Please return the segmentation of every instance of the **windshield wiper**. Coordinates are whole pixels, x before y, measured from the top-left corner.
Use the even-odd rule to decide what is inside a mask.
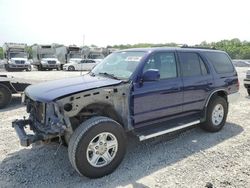
[[[119,78],[115,76],[113,75],[115,74],[111,74],[106,72],[101,72],[97,73],[100,75],[104,75],[104,76],[108,77],[119,80]]]

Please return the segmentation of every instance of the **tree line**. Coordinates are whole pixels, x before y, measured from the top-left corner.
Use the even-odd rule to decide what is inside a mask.
[[[195,45],[197,47],[201,47],[214,48],[220,50],[226,51],[230,56],[233,59],[250,59],[250,42],[248,41],[242,41],[237,38],[235,38],[231,40],[222,40],[218,42],[213,42],[209,43],[205,41],[204,41],[199,44]],[[138,44],[132,44],[134,45],[129,44],[123,45],[125,44],[110,46],[112,45],[106,46],[109,48],[123,49],[134,48],[155,47],[175,47],[180,46],[176,43],[163,43],[159,44],[145,43],[140,43]],[[3,59],[3,50],[0,46],[0,59]],[[32,57],[31,51],[31,47],[27,47],[27,50],[29,54],[29,57]]]
[[[248,41],[241,41],[237,38],[235,38],[231,40],[222,40],[218,42],[213,42],[209,43],[205,41],[204,41],[199,44],[195,45],[195,47],[199,47],[214,48],[220,50],[226,51],[232,59],[250,59],[250,42]],[[156,44],[144,43],[139,43],[141,44],[137,44],[131,45],[129,44],[125,45],[121,45],[107,46],[109,47],[121,49],[135,48],[152,47],[174,47],[181,46],[175,43]]]

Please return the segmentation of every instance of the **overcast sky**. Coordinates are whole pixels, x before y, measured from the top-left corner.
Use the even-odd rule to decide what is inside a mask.
[[[196,44],[205,40],[209,42],[227,39],[238,38],[242,40],[250,40],[250,0],[173,0],[169,1],[165,0],[73,0],[66,1],[60,0],[0,0],[0,47],[5,42],[21,42],[31,44],[38,43],[43,44],[58,43],[67,45],[72,44],[81,45],[85,42],[85,45],[95,44],[99,46],[103,46],[116,44],[155,43],[165,43],[174,42],[182,44]]]

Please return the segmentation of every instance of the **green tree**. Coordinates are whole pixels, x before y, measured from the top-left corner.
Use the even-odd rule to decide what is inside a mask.
[[[3,59],[4,56],[2,47],[0,47],[0,59]]]

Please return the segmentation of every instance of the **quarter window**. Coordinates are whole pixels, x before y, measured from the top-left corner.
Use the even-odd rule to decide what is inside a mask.
[[[234,68],[232,63],[229,57],[225,53],[217,52],[206,52],[205,55],[208,60],[212,63],[217,73],[229,73],[234,72]]]

